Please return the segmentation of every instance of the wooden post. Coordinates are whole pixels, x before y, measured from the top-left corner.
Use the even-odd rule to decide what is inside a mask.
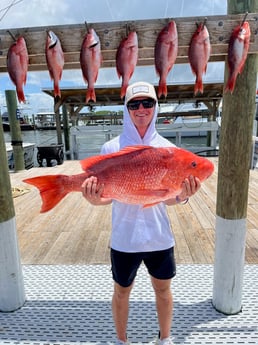
[[[64,103],[62,107],[63,121],[63,127],[64,137],[65,149],[66,157],[67,159],[71,159],[70,148],[70,136],[69,121],[67,112],[67,108],[65,104]]]
[[[223,105],[221,131],[219,147],[220,149],[218,175],[216,223],[215,263],[214,270],[213,300],[213,304],[216,309],[226,314],[235,314],[242,310],[242,293],[245,249],[246,224],[248,195],[249,173],[252,144],[252,133],[255,110],[256,83],[257,73],[257,57],[254,55],[249,55],[245,64],[244,71],[237,78],[236,86],[233,94],[227,93],[223,95]],[[251,12],[255,12],[257,8],[258,0],[251,1],[239,0],[238,1],[228,0],[228,14],[236,13],[236,9],[241,9],[243,16],[246,11]],[[227,80],[228,74],[228,67],[226,62],[225,71],[225,81]]]
[[[18,309],[25,303],[25,296],[23,279],[18,245],[17,242],[16,229],[15,214],[11,190],[11,186],[8,168],[7,158],[3,132],[2,125],[2,119],[0,115],[0,157],[1,161],[0,178],[0,198],[1,202],[0,213],[0,312],[10,312]]]
[[[22,138],[19,117],[17,106],[16,92],[13,90],[6,90],[5,93],[9,119],[10,125],[11,136],[12,140],[11,141],[13,150],[14,164],[14,169],[15,171],[24,170],[25,168],[24,156],[24,152],[22,144]]]
[[[59,109],[60,107],[60,102],[58,100],[54,99],[55,104],[54,105],[55,116],[56,122],[57,139],[57,144],[61,144],[63,143],[62,138],[62,133],[60,117]]]

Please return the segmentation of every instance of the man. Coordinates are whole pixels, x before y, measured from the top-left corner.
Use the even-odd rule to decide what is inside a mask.
[[[176,268],[174,256],[174,239],[166,209],[166,205],[174,205],[178,203],[185,203],[200,187],[200,180],[190,175],[189,178],[182,182],[182,192],[176,198],[170,199],[148,208],[144,208],[140,205],[131,205],[101,197],[104,186],[98,184],[96,177],[87,178],[82,185],[82,191],[85,198],[94,205],[104,205],[112,203],[111,263],[114,282],[114,291],[112,301],[112,308],[117,337],[117,344],[127,344],[127,334],[126,334],[129,310],[129,298],[137,271],[143,261],[149,272],[156,299],[156,304],[159,326],[159,337],[156,344],[163,345],[171,345],[170,330],[172,321],[173,301],[171,289],[171,279],[176,275]],[[102,154],[112,153],[118,151],[124,147],[132,145],[148,145],[156,147],[174,146],[173,144],[157,133],[155,126],[158,110],[157,97],[153,85],[145,82],[138,82],[128,86],[125,97],[123,130],[121,135],[105,143],[102,148]]]

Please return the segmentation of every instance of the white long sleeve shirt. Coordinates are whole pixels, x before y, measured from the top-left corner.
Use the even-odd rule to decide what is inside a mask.
[[[111,248],[124,252],[142,252],[162,250],[167,249],[174,246],[175,242],[165,204],[162,202],[154,206],[145,208],[141,205],[130,205],[113,200],[112,207],[112,221]],[[156,105],[153,119],[149,126],[144,138],[141,138],[131,119],[126,106],[124,108],[124,120],[123,131],[121,135],[105,143],[102,148],[101,153],[104,154],[116,152],[124,147],[134,145],[148,145],[158,147],[174,146],[171,142],[159,135],[155,128],[155,124],[157,116],[158,106]]]

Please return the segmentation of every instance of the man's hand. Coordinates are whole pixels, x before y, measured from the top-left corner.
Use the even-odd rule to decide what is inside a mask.
[[[170,205],[174,205],[181,202],[183,203],[185,200],[187,203],[188,198],[195,194],[200,188],[201,187],[201,183],[199,179],[199,178],[191,176],[190,177],[185,179],[182,184],[182,190],[180,194],[175,198],[172,198],[165,201],[165,204],[169,206]]]
[[[84,181],[81,187],[82,193],[83,195],[91,204],[96,205],[106,205],[111,203],[113,199],[103,198],[102,196],[104,189],[104,185],[102,184],[98,184],[97,178],[93,176],[91,176]]]

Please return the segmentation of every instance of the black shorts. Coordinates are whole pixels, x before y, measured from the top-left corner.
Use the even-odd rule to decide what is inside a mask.
[[[131,285],[136,277],[137,271],[140,265],[143,261],[148,270],[149,274],[155,278],[160,279],[169,279],[173,278],[176,274],[176,265],[174,255],[174,247],[168,249],[159,251],[148,252],[132,253],[121,252],[113,249],[111,249],[111,265],[113,280],[123,287],[127,287]]]

